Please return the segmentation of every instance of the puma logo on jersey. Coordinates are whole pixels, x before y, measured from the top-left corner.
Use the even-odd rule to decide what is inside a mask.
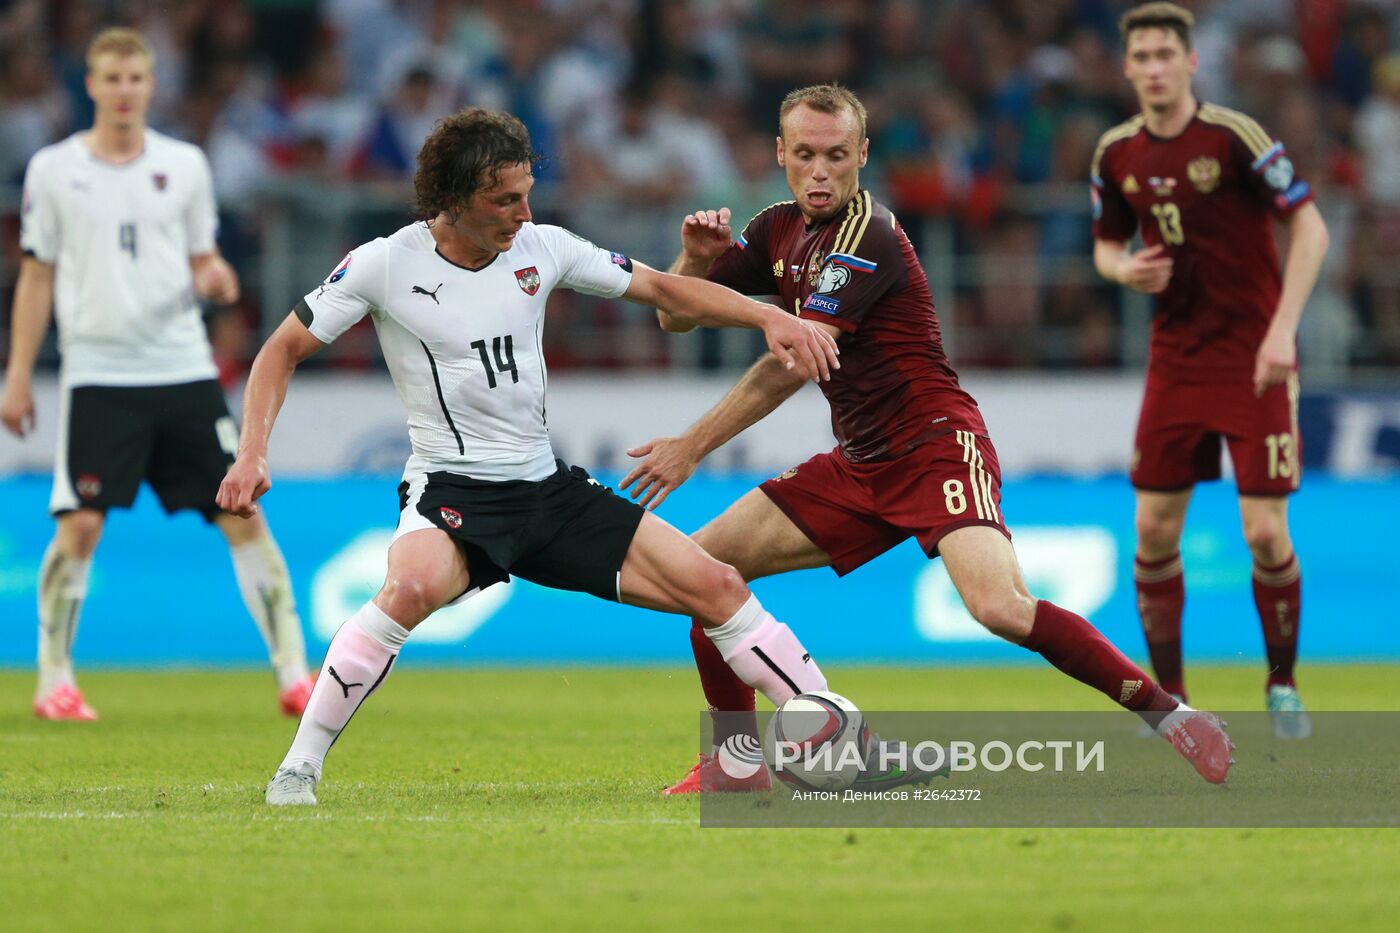
[[[434,290],[430,291],[420,286],[413,285],[411,294],[421,294],[432,298],[435,304],[440,304],[437,297],[437,293],[441,288],[443,283],[440,283]]]

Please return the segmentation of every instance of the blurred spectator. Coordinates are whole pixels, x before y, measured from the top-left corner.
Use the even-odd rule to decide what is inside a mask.
[[[1192,9],[1197,19],[1196,25],[1192,32],[1192,46],[1198,57],[1199,66],[1193,79],[1193,88],[1198,99],[1227,106],[1240,106],[1237,94],[1236,69],[1237,48],[1242,30],[1252,30],[1259,27],[1230,8],[1229,0],[1219,3],[1214,0],[1195,0],[1184,4]]]
[[[248,207],[259,185],[271,173],[271,166],[262,149],[253,141],[237,133],[224,118],[224,101],[214,88],[205,88],[192,93],[184,99],[179,122],[175,128],[176,135],[201,147],[209,160],[213,176],[216,198],[226,211]]]
[[[527,127],[535,150],[548,156],[557,156],[561,132],[551,119],[550,91],[558,86],[552,80],[552,63],[562,41],[558,23],[547,18],[530,17],[525,10],[514,9],[503,27],[504,42],[498,57],[483,63],[469,103],[505,110],[517,116]],[[557,174],[561,174],[558,161],[552,158],[535,168],[537,180],[552,181]]]
[[[348,88],[345,63],[339,51],[332,46],[327,46],[313,56],[307,70],[306,90],[290,107],[290,128],[296,142],[318,139],[324,147],[328,167],[337,174],[348,175],[352,164],[372,126],[374,111],[371,99],[353,92]]]
[[[417,9],[423,0],[325,0],[324,7],[327,26],[336,36],[345,57],[351,64],[349,71],[350,86],[357,93],[375,95],[380,93],[386,51],[412,45],[417,42],[424,26]],[[480,31],[484,28],[478,23],[475,30]]]
[[[21,181],[27,161],[36,151],[61,137],[70,125],[71,114],[67,96],[55,83],[43,48],[21,43],[8,51],[3,60],[3,70],[0,74],[0,180],[12,184]]]
[[[247,9],[237,3],[224,3],[216,6],[192,28],[189,46],[190,60],[190,85],[201,88],[211,83],[213,70],[221,63],[230,60],[246,61],[257,53],[254,19]]]
[[[304,65],[307,50],[316,47],[316,38],[320,29],[319,6],[320,0],[241,0],[241,4],[251,12],[256,36],[257,48],[269,59],[279,77],[286,79],[296,76]]]
[[[1236,58],[1238,106],[1264,126],[1273,128],[1277,121],[1276,113],[1281,102],[1293,93],[1307,86],[1306,60],[1300,45],[1291,37],[1279,35],[1262,35],[1243,43]]]
[[[1314,385],[1337,381],[1344,372],[1348,360],[1356,347],[1358,322],[1350,297],[1358,209],[1349,189],[1358,185],[1358,169],[1351,154],[1327,134],[1316,131],[1320,120],[1320,101],[1306,90],[1298,90],[1285,97],[1276,112],[1276,132],[1285,143],[1301,177],[1308,179],[1328,228],[1330,244],[1321,273],[1299,326],[1298,351],[1304,378]],[[1280,243],[1281,251],[1286,250],[1287,243]]]
[[[477,64],[466,58],[455,42],[455,27],[460,4],[457,0],[432,0],[415,39],[391,48],[382,61],[377,79],[377,96],[388,100],[400,89],[407,74],[413,70],[427,70],[432,74],[435,84],[444,89],[454,104],[462,97],[470,70]]]
[[[1355,3],[1346,19],[1346,26],[1340,43],[1333,58],[1332,75],[1332,87],[1341,100],[1352,107],[1360,106],[1371,93],[1372,75],[1377,61],[1391,49],[1390,24],[1385,12],[1378,5],[1367,3]]]
[[[1369,268],[1371,317],[1381,358],[1388,362],[1400,362],[1400,55],[1390,54],[1376,63],[1373,92],[1360,107],[1356,122],[1357,143],[1362,157],[1365,205],[1368,219]]]
[[[792,198],[782,169],[777,165],[775,135],[757,129],[742,136],[734,146],[734,172],[715,177],[701,186],[694,196],[694,206],[683,212],[701,208],[729,207],[732,214],[732,228],[739,233],[749,221],[766,207]],[[680,216],[676,216],[674,224],[674,245],[678,250]]]
[[[973,321],[961,323],[960,330],[975,335],[963,343],[959,358],[978,365],[1002,366],[1026,366],[1032,364],[1040,351],[1037,345],[1037,325],[1041,316],[1040,264],[1037,259],[1038,233],[1035,224],[1022,217],[1003,221],[982,238],[983,246],[974,260],[973,277],[978,287]]]
[[[261,148],[268,149],[288,135],[286,115],[273,103],[274,89],[270,79],[252,66],[249,60],[239,57],[224,57],[209,64],[205,85],[201,86],[220,102],[219,121],[232,132]]]
[[[783,97],[793,88],[826,81],[850,82],[854,58],[840,19],[830,5],[810,3],[805,0],[764,0],[755,7],[746,30],[745,60],[752,79],[750,99],[752,117],[759,122],[770,121]]]
[[[190,53],[192,33],[207,14],[221,20],[220,8],[208,9],[208,4],[202,0],[172,6],[161,0],[129,0],[122,6],[130,25],[141,31],[154,55],[154,91],[150,107],[150,123],[158,129],[167,128],[173,120],[179,102],[190,83],[190,72],[198,57]]]
[[[952,91],[926,89],[917,90],[902,101],[909,110],[902,110],[887,123],[872,142],[872,153],[884,163],[894,208],[902,214],[944,213],[966,203],[971,194],[979,168],[979,153],[983,144],[976,120],[965,97]]]
[[[52,63],[55,80],[68,96],[70,113],[70,127],[85,127],[93,125],[94,108],[85,88],[87,47],[103,24],[101,12],[95,3],[70,4],[57,32]]]
[[[653,94],[646,88],[633,88],[626,94],[614,124],[606,127],[600,126],[583,142],[598,165],[597,183],[614,198],[625,199],[635,205],[666,209],[678,198],[688,197],[692,190],[688,152],[684,152],[683,143],[670,135],[673,126],[656,105]]]
[[[451,112],[446,93],[437,83],[432,72],[426,68],[414,68],[405,73],[400,87],[390,100],[381,107],[357,160],[358,173],[381,178],[395,178],[407,181],[412,179],[418,152],[436,121]]]

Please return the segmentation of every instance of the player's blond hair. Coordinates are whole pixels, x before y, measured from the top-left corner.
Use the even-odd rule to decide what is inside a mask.
[[[149,66],[154,67],[154,54],[143,35],[136,30],[124,27],[110,27],[101,31],[90,43],[87,52],[86,61],[89,72],[95,70],[97,61],[102,55],[114,54],[120,57],[139,55],[145,58]]]
[[[1167,2],[1150,2],[1133,8],[1124,14],[1119,21],[1119,28],[1125,49],[1132,31],[1148,28],[1160,28],[1170,30],[1178,35],[1188,53],[1192,49],[1191,32],[1195,22],[1194,16],[1190,11],[1175,3]]]
[[[805,87],[788,92],[781,105],[779,113],[779,137],[783,135],[783,121],[792,110],[799,106],[805,106],[822,113],[834,115],[848,109],[855,116],[859,126],[859,138],[863,141],[866,137],[867,113],[861,101],[851,90],[838,84],[832,83]]]

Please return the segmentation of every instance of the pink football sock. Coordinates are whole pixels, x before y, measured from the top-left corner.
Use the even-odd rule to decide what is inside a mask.
[[[389,673],[408,633],[372,603],[366,603],[337,632],[328,649],[325,661],[299,725],[296,735],[281,767],[292,768],[302,764],[309,765],[319,780],[326,754],[359,707],[382,683]]]
[[[799,693],[827,690],[827,683],[819,668],[789,628],[763,609],[756,596],[752,596],[725,624],[707,630],[707,634],[735,674],[746,683],[764,694],[776,707]]]

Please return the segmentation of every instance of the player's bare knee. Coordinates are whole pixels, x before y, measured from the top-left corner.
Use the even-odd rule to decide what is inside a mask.
[[[1278,522],[1271,518],[1246,523],[1244,530],[1245,541],[1257,561],[1270,565],[1286,559],[1291,548],[1286,529]]]
[[[1028,635],[1034,622],[1035,599],[1009,588],[1004,591],[977,595],[968,601],[967,606],[970,614],[987,630],[1004,639],[1019,643]]]
[[[84,559],[92,556],[101,538],[105,517],[103,513],[93,510],[84,509],[66,513],[60,519],[58,534],[58,542],[60,551],[70,558]]]
[[[730,565],[716,560],[707,560],[702,576],[706,601],[715,604],[727,605],[734,604],[741,605],[748,597],[748,589],[742,577],[736,569]]]
[[[390,575],[375,600],[376,604],[391,618],[405,628],[413,628],[452,597],[446,594],[443,583],[422,572],[407,571]]]
[[[712,624],[722,624],[748,600],[750,593],[742,576],[734,567],[716,560],[706,558],[693,577],[694,585],[687,608],[697,617]]]
[[[1184,526],[1184,520],[1151,512],[1139,512],[1135,522],[1139,555],[1149,559],[1167,557],[1176,552]]]

